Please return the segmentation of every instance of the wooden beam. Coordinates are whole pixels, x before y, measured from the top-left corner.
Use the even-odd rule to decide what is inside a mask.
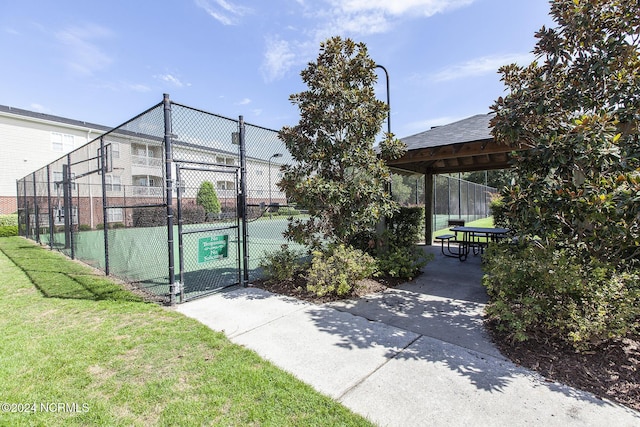
[[[508,153],[519,149],[514,147],[498,144],[492,140],[485,140],[459,144],[455,144],[448,146],[441,146],[440,149],[434,152],[433,147],[408,151],[403,157],[389,162],[389,165],[402,164],[424,161],[437,160],[449,158],[468,157],[479,155],[484,155],[498,153]]]

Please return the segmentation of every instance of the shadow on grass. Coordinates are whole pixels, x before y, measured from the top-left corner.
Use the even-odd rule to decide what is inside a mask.
[[[62,255],[56,254],[34,245],[26,243],[18,238],[0,239],[0,251],[25,273],[35,287],[47,298],[76,299],[99,301],[103,300],[137,302],[142,302],[143,298],[130,292],[107,278],[93,274],[84,266],[65,259]]]

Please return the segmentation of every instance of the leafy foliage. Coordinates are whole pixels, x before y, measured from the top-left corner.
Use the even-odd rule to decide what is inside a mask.
[[[362,251],[342,244],[334,245],[323,251],[314,251],[312,260],[307,277],[307,289],[319,296],[330,295],[346,296],[351,293],[357,281],[374,275],[377,271],[375,259]]]
[[[16,214],[4,214],[0,215],[0,226],[18,226],[18,215]]]
[[[267,279],[271,281],[282,281],[291,280],[297,272],[303,268],[303,264],[301,261],[304,255],[301,251],[292,250],[286,245],[282,245],[280,249],[272,252],[265,253],[262,258],[259,265],[265,271]]]
[[[640,18],[637,1],[622,2],[611,0],[585,1],[562,0],[551,3],[551,14],[560,27],[553,29],[542,28],[536,36],[539,40],[534,51],[539,59],[527,67],[512,65],[501,68],[503,79],[510,92],[507,97],[498,99],[494,105],[493,132],[498,141],[517,147],[520,143],[530,150],[519,153],[514,161],[517,184],[503,192],[506,217],[513,228],[554,241],[587,262],[592,258],[615,263],[640,263],[640,128]]]
[[[552,251],[537,245],[522,245],[517,248],[510,244],[490,245],[484,266],[485,274],[483,281],[492,299],[486,310],[489,317],[499,321],[502,328],[509,331],[516,340],[525,340],[537,334],[558,338],[572,344],[578,349],[584,349],[608,339],[624,337],[627,333],[638,329],[640,316],[640,273],[631,271],[618,271],[609,265],[595,261],[586,268],[564,251]]]
[[[16,225],[3,225],[5,226],[0,226],[0,237],[5,237],[18,236],[18,226]]]
[[[392,174],[392,192],[393,200],[401,204],[406,204],[409,202],[412,191],[411,187],[405,183],[405,177],[401,175],[396,174]]]
[[[420,248],[415,245],[421,238],[421,233],[423,229],[424,209],[419,207],[401,207],[398,213],[389,219],[387,231],[383,235],[384,242],[380,247],[377,257],[379,270],[392,277],[410,280],[418,274],[421,268],[434,258],[434,254],[427,254]]]
[[[493,134],[498,141],[521,150],[514,158],[514,185],[503,189],[500,211],[506,224],[528,240],[538,236],[543,244],[542,250],[532,246],[513,253],[489,253],[487,288],[494,299],[489,310],[520,339],[526,339],[533,329],[552,335],[558,334],[580,347],[611,337],[621,336],[637,327],[640,260],[640,18],[638,1],[594,0],[558,0],[551,3],[551,15],[558,24],[558,28],[542,28],[537,34],[536,61],[524,68],[513,64],[500,68],[509,94],[494,103]]]
[[[300,73],[308,90],[290,96],[290,101],[300,109],[300,122],[295,126],[282,128],[279,135],[294,159],[296,164],[283,167],[284,175],[278,185],[297,206],[308,210],[310,217],[306,219],[293,219],[285,235],[291,240],[318,248],[322,238],[345,245],[356,233],[372,228],[382,217],[391,215],[397,208],[386,188],[392,177],[383,158],[398,158],[404,152],[404,145],[388,133],[380,144],[381,159],[372,147],[389,107],[375,97],[373,86],[376,81],[375,64],[370,58],[363,43],[357,44],[351,40],[334,37],[322,43],[317,61],[311,63]]]
[[[213,214],[218,214],[221,210],[221,205],[217,196],[217,194],[213,185],[210,181],[205,181],[201,183],[201,184],[196,197],[196,204],[203,207],[206,215],[209,217]]]

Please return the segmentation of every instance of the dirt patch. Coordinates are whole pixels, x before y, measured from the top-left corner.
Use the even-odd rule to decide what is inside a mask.
[[[487,327],[495,344],[504,355],[517,364],[537,372],[549,380],[556,381],[619,403],[640,411],[640,336],[636,335],[619,340],[611,340],[590,351],[578,353],[569,345],[559,342],[541,339],[533,339],[523,342],[514,342],[507,338],[506,333],[497,331],[493,322],[487,322]]]

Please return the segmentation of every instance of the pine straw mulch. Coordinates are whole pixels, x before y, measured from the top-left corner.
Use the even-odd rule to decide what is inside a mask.
[[[487,322],[486,326],[495,344],[502,354],[517,364],[537,372],[549,380],[562,383],[592,393],[597,396],[614,401],[640,411],[640,336],[636,335],[620,340],[609,341],[588,352],[577,353],[573,348],[565,344],[540,338],[522,342],[514,342],[504,333],[497,331],[494,324]],[[265,290],[318,304],[334,301],[341,298],[333,296],[318,297],[314,293],[307,291],[304,277],[298,276],[293,281],[279,282],[255,281],[251,285]],[[359,282],[354,291],[346,298],[356,298],[383,291],[388,288],[397,286],[402,280],[389,278],[385,279],[367,279]]]

